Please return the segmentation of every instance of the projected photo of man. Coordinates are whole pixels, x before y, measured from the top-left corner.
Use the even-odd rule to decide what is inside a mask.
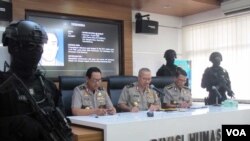
[[[41,56],[40,65],[43,66],[64,66],[64,62],[63,51],[62,43],[60,44],[58,35],[54,32],[47,32],[48,40],[48,41],[45,45],[44,43],[42,58]]]

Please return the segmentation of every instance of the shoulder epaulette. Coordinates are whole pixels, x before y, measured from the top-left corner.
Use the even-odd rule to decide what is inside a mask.
[[[79,88],[81,90],[85,90],[86,88],[86,86],[82,85],[80,85]]]
[[[189,87],[185,86],[182,87],[185,89],[191,89]]]
[[[169,89],[173,88],[174,86],[174,84],[169,84],[171,85],[167,85],[166,88]]]
[[[105,89],[102,87],[100,87],[97,89],[103,91]]]
[[[126,85],[127,89],[128,88],[134,87],[134,83],[133,83]]]

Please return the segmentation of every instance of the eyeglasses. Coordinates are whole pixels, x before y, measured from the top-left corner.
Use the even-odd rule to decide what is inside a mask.
[[[182,82],[186,82],[188,80],[186,79],[177,78],[178,81]]]
[[[102,82],[102,79],[91,79],[90,78],[91,82],[96,83],[98,83]]]

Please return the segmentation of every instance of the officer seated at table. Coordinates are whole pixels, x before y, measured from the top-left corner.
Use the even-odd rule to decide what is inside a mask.
[[[72,114],[77,116],[82,115],[86,116],[87,115],[94,115],[101,116],[109,114],[109,115],[113,115],[117,112],[113,105],[107,92],[105,89],[101,87],[102,79],[102,77],[100,69],[96,67],[91,67],[87,70],[86,74],[87,82],[76,87],[73,92],[72,101]]]
[[[165,86],[163,92],[164,90],[165,95],[162,106],[164,108],[187,108],[191,106],[192,104],[191,91],[185,84],[187,80],[187,73],[183,69],[179,67],[176,72],[175,79],[175,80],[172,84]]]
[[[142,68],[139,70],[138,77],[138,81],[131,84],[125,86],[123,89],[118,102],[118,107],[122,110],[120,111],[129,112],[136,112],[145,110],[154,111],[159,110],[161,106],[161,104],[158,96],[156,91],[151,88],[150,89],[151,77],[151,71],[147,68]]]

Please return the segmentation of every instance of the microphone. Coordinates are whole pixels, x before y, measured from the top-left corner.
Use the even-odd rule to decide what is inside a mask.
[[[152,89],[159,93],[160,95],[164,97],[165,95],[165,93],[161,91],[161,90],[157,88],[152,84],[150,86],[151,90]]]
[[[220,100],[222,97],[216,86],[212,86],[212,90],[214,90]]]

